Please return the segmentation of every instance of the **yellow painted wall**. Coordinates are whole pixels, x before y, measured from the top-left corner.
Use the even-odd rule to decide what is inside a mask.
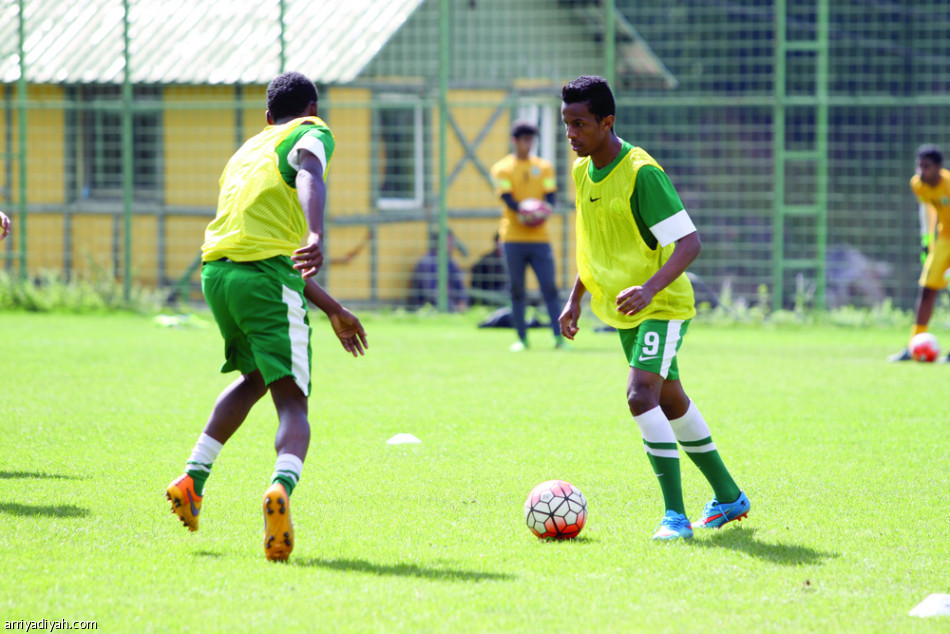
[[[27,232],[27,266],[28,274],[32,276],[44,270],[63,271],[63,231],[64,223],[62,214],[32,214],[29,219],[29,224]],[[19,229],[19,225],[14,223],[14,233]],[[13,222],[18,223],[19,217],[13,217]],[[11,234],[7,239],[13,239],[15,234]]]
[[[234,108],[209,108],[201,103],[235,100],[234,87],[214,86],[172,86],[165,89],[164,98],[167,106],[163,118],[165,173],[165,200],[168,205],[216,206],[220,174],[227,161],[239,145]]]
[[[328,216],[347,216],[371,213],[371,182],[370,177],[371,156],[371,112],[368,108],[371,96],[370,90],[333,87],[326,92],[325,104],[321,104],[320,112],[334,134],[335,149],[327,177],[328,205]],[[365,103],[367,107],[333,107],[334,103],[360,104]]]
[[[204,231],[212,217],[168,216],[165,221],[166,235],[166,274],[170,280],[176,280],[186,272],[200,254],[200,248],[204,238]],[[198,271],[194,273],[194,282],[199,279]]]
[[[100,271],[113,272],[114,264],[114,217],[110,214],[83,213],[80,217],[74,217],[71,226],[72,254],[72,272],[74,276],[87,277]],[[116,271],[117,276],[122,271]]]
[[[489,125],[499,106],[507,97],[506,91],[490,90],[451,90],[448,95],[449,108],[456,123],[463,132],[467,144],[472,145],[479,136],[484,137],[475,150],[475,154],[486,169],[510,151],[509,134],[510,117],[505,112]],[[493,193],[492,187],[479,170],[468,160],[449,188],[447,195],[447,206],[453,209],[494,207],[497,201]],[[465,155],[465,147],[450,124],[447,128],[446,148],[447,174],[452,174]],[[432,163],[434,182],[438,182],[439,159],[437,153],[439,146],[439,122],[437,116],[432,116],[434,154]]]
[[[27,168],[26,199],[28,204],[58,203],[64,201],[65,176],[64,149],[65,119],[64,110],[53,106],[64,99],[63,90],[60,86],[31,85],[26,88],[29,107],[26,117],[27,129],[26,138],[27,142],[26,163]],[[20,193],[19,134],[19,114],[15,95],[11,102],[12,110],[11,148],[14,155],[12,159],[11,182],[2,184],[9,189],[11,202],[18,202]],[[0,129],[0,148],[6,148],[6,130]],[[1,174],[6,174],[7,162],[0,158]]]
[[[251,105],[242,109],[240,119],[233,107],[219,107],[238,98],[233,87],[170,87],[165,90],[164,135],[165,202],[172,207],[207,208],[207,215],[168,214],[165,221],[164,253],[159,254],[159,218],[146,213],[133,218],[133,272],[136,282],[149,286],[177,279],[191,267],[199,252],[205,227],[214,214],[221,170],[240,142],[264,129],[266,86],[243,87],[243,99]],[[336,137],[336,149],[328,177],[327,286],[345,299],[371,300],[373,268],[367,226],[334,224],[331,219],[379,213],[373,206],[371,184],[372,119],[370,90],[333,87],[321,93],[321,112]],[[60,109],[37,107],[29,111],[28,203],[33,204],[57,204],[65,198],[64,112]],[[410,272],[427,248],[428,225],[423,221],[380,224],[375,229],[377,299],[402,303],[407,296]],[[71,230],[73,276],[87,276],[95,271],[112,271],[118,248],[121,267],[122,234],[115,244],[113,215],[93,212],[74,215]],[[65,224],[61,213],[37,213],[30,216],[28,228],[28,269],[34,274],[43,269],[62,269]],[[449,97],[453,115],[471,144],[480,135],[506,97],[504,91],[453,91]],[[456,177],[447,195],[450,210],[494,209],[500,206],[484,176],[469,162]],[[465,270],[467,283],[471,267],[489,248],[498,224],[497,217],[450,220],[451,228],[468,250],[467,257],[455,252],[452,258]],[[485,133],[476,153],[486,169],[510,151],[509,136],[510,115],[504,111]],[[30,100],[51,105],[64,99],[60,87],[30,86]],[[560,286],[563,276],[561,217],[549,221]],[[464,155],[464,148],[450,126],[447,157],[450,174]],[[574,277],[573,214],[568,219],[570,280]],[[569,190],[561,196],[562,205],[573,199],[573,186],[566,177]],[[438,148],[438,119],[433,115],[434,148]],[[158,266],[162,255],[165,260],[164,280]],[[528,274],[529,288],[537,288],[532,274]],[[428,158],[437,171],[438,156]],[[16,164],[12,182],[6,185],[16,186]],[[567,155],[564,164],[568,166],[574,157]],[[5,130],[0,125],[0,144]]]

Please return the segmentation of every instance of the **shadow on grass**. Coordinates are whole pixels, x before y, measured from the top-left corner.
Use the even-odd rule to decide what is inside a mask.
[[[412,564],[378,564],[367,561],[355,559],[332,559],[308,558],[292,562],[298,566],[317,567],[347,572],[356,572],[372,574],[382,576],[398,576],[413,577],[438,581],[461,581],[470,582],[493,581],[513,581],[516,577],[510,574],[423,567]]]
[[[561,539],[561,540],[550,538],[539,539],[538,541],[543,544],[549,544],[553,545],[558,544],[575,544],[588,545],[596,543],[599,541],[586,535],[568,539]]]
[[[729,549],[744,552],[749,555],[763,560],[784,565],[812,565],[821,563],[825,560],[839,557],[838,553],[820,551],[807,547],[790,544],[772,544],[756,541],[754,537],[757,529],[737,527],[731,530],[717,530],[712,534],[699,539],[692,540],[696,546],[711,548],[712,547]]]
[[[30,505],[14,503],[0,503],[0,513],[18,516],[24,516],[33,517],[37,516],[67,518],[78,518],[90,516],[91,512],[88,509],[67,505],[46,506],[42,505]]]
[[[192,553],[193,557],[214,558],[219,558],[223,557],[223,554],[218,552],[207,550],[200,550]]]
[[[79,480],[86,479],[84,476],[79,476],[55,474],[51,474],[36,472],[14,471],[0,471],[0,479],[30,479],[34,478],[39,479]]]

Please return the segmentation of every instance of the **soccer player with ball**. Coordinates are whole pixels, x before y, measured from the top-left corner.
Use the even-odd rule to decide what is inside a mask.
[[[528,347],[527,327],[525,319],[526,305],[526,271],[529,264],[534,270],[551,322],[556,348],[564,347],[557,322],[561,301],[556,287],[554,257],[545,221],[555,201],[556,181],[553,166],[547,161],[530,153],[539,131],[534,123],[526,121],[515,121],[511,134],[514,151],[495,163],[490,171],[498,195],[504,203],[499,233],[508,271],[511,299],[511,315],[519,339],[510,346],[511,352],[520,352]]]
[[[930,351],[934,350],[939,354],[935,337],[927,331],[940,289],[947,288],[950,265],[950,171],[942,167],[942,154],[936,146],[927,144],[918,147],[915,174],[910,181],[910,187],[917,199],[920,222],[922,270],[918,282],[918,291],[915,308],[915,321],[910,334],[910,342],[904,349],[888,358],[892,362],[915,360],[933,361]],[[916,352],[914,347],[921,342],[925,348],[925,352]],[[949,356],[944,358],[943,362],[950,361]]]
[[[693,289],[684,272],[702,249],[698,233],[666,173],[648,153],[618,137],[614,130],[615,101],[608,83],[602,77],[582,76],[563,86],[561,111],[568,140],[579,158],[574,162],[573,175],[576,188],[577,279],[558,321],[563,335],[572,341],[578,332],[582,296],[590,290],[592,311],[603,321],[619,330],[620,342],[630,366],[627,389],[628,405],[642,435],[645,450],[660,484],[666,512],[652,537],[657,540],[692,538],[694,528],[718,528],[728,522],[746,517],[751,507],[748,497],[740,490],[721,459],[702,414],[686,394],[680,382],[676,355],[695,311]],[[715,494],[694,523],[687,518],[683,498],[677,441],[709,482]]]
[[[276,461],[270,485],[263,496],[266,559],[285,562],[294,547],[294,533],[288,500],[299,480],[309,445],[308,396],[310,392],[311,348],[306,298],[326,313],[345,350],[355,356],[363,353],[367,337],[358,319],[312,280],[323,262],[322,243],[326,171],[335,146],[331,131],[317,115],[317,92],[313,83],[301,73],[288,72],[276,77],[267,88],[267,128],[249,140],[231,157],[222,175],[217,215],[207,228],[202,249],[202,290],[224,339],[226,359],[221,371],[242,373],[219,396],[181,476],[168,485],[166,494],[173,511],[189,530],[197,531],[205,484],[219,452],[244,421],[254,405],[269,392],[277,410]]]

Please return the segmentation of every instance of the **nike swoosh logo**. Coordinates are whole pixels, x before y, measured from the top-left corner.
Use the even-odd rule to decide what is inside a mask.
[[[590,202],[595,202],[599,201],[602,197],[595,198],[591,197],[589,197]]]
[[[187,490],[191,512],[193,516],[199,516],[200,510],[195,507],[191,492]]]
[[[649,356],[645,356],[641,355],[638,360],[642,362],[653,360],[659,358],[659,356],[657,355]]]

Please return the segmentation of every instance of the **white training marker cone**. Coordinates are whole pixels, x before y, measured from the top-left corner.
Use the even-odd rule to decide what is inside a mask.
[[[406,444],[421,443],[422,441],[413,435],[409,433],[399,433],[387,440],[386,443],[391,445],[396,444]]]
[[[909,612],[909,615],[921,617],[944,616],[950,616],[950,594],[931,594]]]

